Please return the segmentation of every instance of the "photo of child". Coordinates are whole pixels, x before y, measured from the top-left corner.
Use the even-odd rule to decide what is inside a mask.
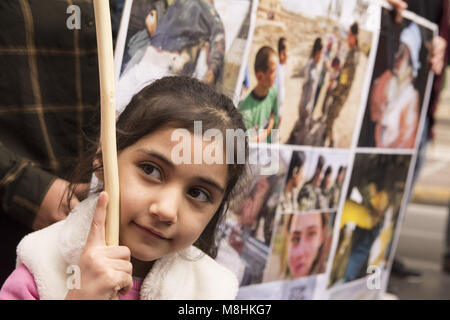
[[[277,174],[268,176],[259,174],[258,164],[252,166],[252,171],[254,175],[249,184],[248,191],[243,194],[240,199],[231,204],[222,232],[218,257],[219,263],[234,271],[240,282],[240,286],[245,286],[262,282],[262,278],[264,269],[267,259],[271,242],[275,216],[280,198],[281,191],[286,170],[286,165],[281,163],[280,168]]]
[[[257,80],[257,85],[243,101],[239,105],[239,109],[243,116],[247,130],[251,130],[250,142],[263,142],[272,143],[272,130],[278,127],[278,94],[275,88],[273,87],[277,73],[278,59],[275,50],[268,46],[264,46],[258,50],[255,60],[254,69]]]
[[[264,278],[265,282],[272,281],[303,278],[311,275],[325,273],[326,265],[330,251],[335,215],[335,211],[332,212],[316,212],[300,213],[280,214],[277,218],[276,226],[271,255],[265,271]]]
[[[293,145],[320,146],[342,148],[349,148],[352,142],[354,130],[361,107],[364,89],[367,87],[371,68],[370,60],[376,27],[371,23],[380,11],[372,10],[372,4],[364,1],[342,1],[334,0],[320,1],[309,7],[300,1],[290,0],[261,0],[258,5],[254,32],[247,64],[249,76],[246,82],[248,89],[242,91],[241,100],[246,99],[251,91],[260,85],[257,74],[252,71],[258,51],[264,47],[271,47],[279,65],[275,82],[273,86],[277,94],[278,123],[275,123],[279,136],[279,143]],[[271,123],[266,120],[266,127]]]

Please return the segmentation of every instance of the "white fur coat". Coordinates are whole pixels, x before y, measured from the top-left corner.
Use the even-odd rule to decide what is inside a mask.
[[[85,245],[90,228],[98,197],[92,196],[79,204],[69,215],[66,219],[39,231],[27,235],[19,244],[17,251],[17,265],[23,263],[33,275],[39,294],[40,299],[64,299],[68,290],[67,281],[71,275],[67,270],[70,265],[77,265],[81,252]],[[140,293],[140,300],[165,299],[195,300],[200,299],[235,299],[238,288],[238,282],[233,273],[196,248],[192,246],[179,253],[169,255],[157,260],[143,282]]]

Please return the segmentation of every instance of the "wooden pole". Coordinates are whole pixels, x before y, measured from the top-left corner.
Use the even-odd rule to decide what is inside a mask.
[[[113,49],[111,19],[109,5],[109,0],[94,0],[94,5],[98,51],[100,82],[101,110],[101,143],[103,163],[105,191],[108,193],[109,199],[105,228],[105,233],[106,245],[110,246],[119,244],[119,227],[120,219],[119,215],[120,205],[119,182],[116,141],[116,111]]]

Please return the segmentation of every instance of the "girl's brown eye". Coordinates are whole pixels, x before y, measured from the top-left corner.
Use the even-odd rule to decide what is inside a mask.
[[[198,201],[205,202],[211,202],[211,198],[208,193],[198,188],[192,188],[188,191],[188,195],[194,199]]]
[[[149,163],[142,163],[144,164],[140,164],[139,166],[144,173],[145,174],[153,178],[154,179],[161,180],[162,178],[162,174],[160,170],[155,166]]]

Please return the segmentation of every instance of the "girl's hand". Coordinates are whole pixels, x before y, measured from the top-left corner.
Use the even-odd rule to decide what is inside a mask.
[[[66,296],[66,300],[76,300],[89,299],[98,300],[113,299],[118,293],[125,294],[132,288],[132,265],[130,261],[131,254],[129,248],[124,246],[106,246],[105,237],[105,230],[106,208],[108,200],[108,196],[106,192],[102,192],[99,196],[91,227],[85,247],[80,257],[80,260],[78,265],[80,269],[81,283],[80,289],[73,289],[69,290]]]

